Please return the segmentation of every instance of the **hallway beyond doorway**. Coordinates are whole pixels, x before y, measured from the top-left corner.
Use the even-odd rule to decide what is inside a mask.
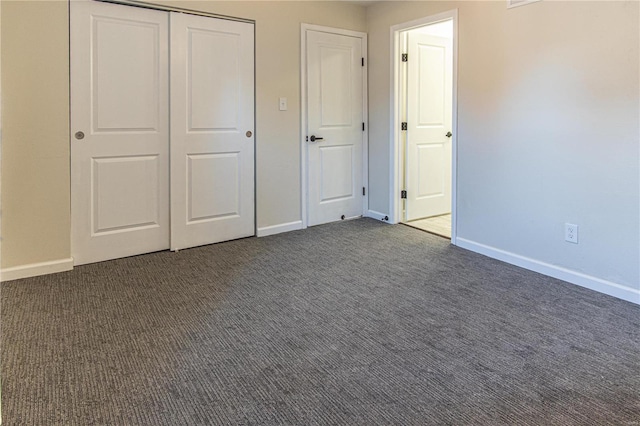
[[[404,224],[430,233],[447,238],[451,239],[451,214],[445,214],[416,220],[407,222],[404,222]]]

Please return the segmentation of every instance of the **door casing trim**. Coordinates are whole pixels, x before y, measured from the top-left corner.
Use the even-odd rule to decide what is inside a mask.
[[[401,93],[401,58],[402,49],[400,33],[412,29],[449,20],[453,20],[453,41],[452,112],[452,142],[451,195],[452,201],[451,212],[451,243],[456,245],[457,235],[457,144],[458,122],[457,118],[458,32],[458,9],[448,11],[395,25],[390,28],[391,54],[390,62],[391,66],[390,91],[391,95],[390,116],[390,150],[389,201],[390,223],[396,224],[400,222],[402,209],[400,194],[403,178],[402,156],[401,154],[402,132],[400,127],[401,107],[402,98]]]
[[[368,168],[368,136],[369,132],[368,113],[368,92],[367,71],[368,67],[367,48],[367,34],[363,32],[303,23],[301,23],[301,32],[300,83],[301,114],[300,137],[300,195],[302,230],[308,227],[308,218],[308,145],[306,141],[307,131],[307,90],[306,83],[307,79],[306,56],[307,52],[306,45],[308,31],[314,31],[360,38],[363,44],[362,55],[364,59],[363,76],[363,119],[365,123],[365,129],[362,133],[363,148],[362,152],[363,184],[366,189],[366,193],[362,198],[362,216],[366,215],[369,203]]]

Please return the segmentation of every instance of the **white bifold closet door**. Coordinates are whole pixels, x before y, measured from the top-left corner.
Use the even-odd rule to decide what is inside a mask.
[[[71,5],[71,239],[74,264],[78,265],[172,248],[177,249],[254,235],[253,72],[253,24],[187,15],[172,13],[92,1],[73,1]]]

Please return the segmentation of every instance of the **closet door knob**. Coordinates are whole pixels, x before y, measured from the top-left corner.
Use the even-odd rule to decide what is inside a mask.
[[[81,131],[79,131],[74,134],[76,135],[74,135],[77,140],[82,140],[85,136],[85,134]]]

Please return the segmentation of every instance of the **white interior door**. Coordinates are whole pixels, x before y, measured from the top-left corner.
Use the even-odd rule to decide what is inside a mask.
[[[175,13],[171,13],[171,247],[174,250],[255,235],[254,175],[254,28],[252,24]]]
[[[405,211],[407,221],[427,217],[451,213],[451,187],[452,147],[451,141],[452,121],[452,39],[410,32],[408,38],[407,112],[407,148],[405,152],[406,182],[407,197]]]
[[[168,15],[162,12],[90,1],[75,2],[71,3],[71,127],[72,131],[71,150],[72,255],[76,265],[160,250],[169,248],[168,141]]]
[[[363,73],[363,38],[317,31],[306,31],[307,99],[307,122],[308,222],[310,226],[363,215],[363,144],[364,140]]]

